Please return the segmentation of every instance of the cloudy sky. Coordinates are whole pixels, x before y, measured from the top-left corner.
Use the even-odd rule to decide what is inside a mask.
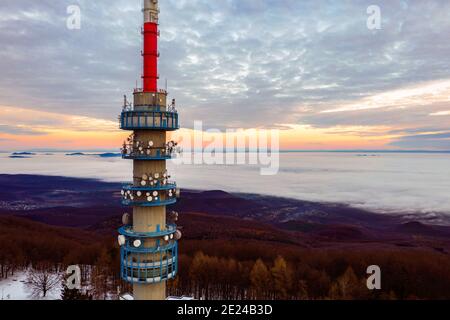
[[[161,0],[160,86],[164,87],[167,78],[170,94],[177,99],[183,127],[192,129],[194,120],[203,120],[205,128],[281,128],[281,147],[288,149],[450,149],[450,0],[415,1],[221,0]],[[117,117],[120,111],[123,94],[130,94],[141,74],[140,0],[1,0],[0,8],[0,150],[34,148],[116,148],[126,134],[118,130]],[[71,30],[66,27],[67,9],[72,4],[81,8],[81,30]],[[375,3],[381,10],[381,30],[369,30],[367,8]]]

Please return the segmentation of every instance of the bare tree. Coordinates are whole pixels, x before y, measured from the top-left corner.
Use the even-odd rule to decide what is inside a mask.
[[[57,288],[60,284],[62,279],[60,275],[56,273],[51,272],[47,270],[41,270],[41,271],[33,269],[29,271],[27,279],[27,284],[31,291],[33,297],[38,298],[42,296],[44,298],[46,297],[47,293]]]

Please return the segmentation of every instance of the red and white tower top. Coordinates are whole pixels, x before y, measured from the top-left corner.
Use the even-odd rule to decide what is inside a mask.
[[[159,37],[158,25],[159,13],[158,0],[144,0],[143,11],[144,20],[143,33],[144,40],[143,41],[143,73],[142,77],[143,81],[143,92],[158,92],[158,59],[159,55],[158,48],[158,35]]]

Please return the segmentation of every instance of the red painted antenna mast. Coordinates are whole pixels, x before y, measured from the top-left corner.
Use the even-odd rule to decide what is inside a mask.
[[[144,0],[143,12],[144,16],[144,24],[142,33],[144,38],[143,43],[143,73],[142,77],[143,81],[143,92],[158,92],[158,59],[159,55],[158,48],[158,38],[159,34],[158,27],[159,9],[157,0]]]

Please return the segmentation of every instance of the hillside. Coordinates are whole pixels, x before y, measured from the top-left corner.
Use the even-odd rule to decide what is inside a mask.
[[[331,290],[341,278],[355,273],[353,298],[380,298],[423,299],[450,297],[450,232],[447,226],[433,226],[417,221],[406,221],[400,216],[393,217],[349,208],[345,205],[316,203],[254,195],[229,194],[221,191],[204,192],[184,190],[180,201],[174,209],[180,212],[179,224],[184,235],[180,243],[180,275],[168,290],[173,294],[194,294],[213,298],[244,299],[254,297],[252,275],[256,264],[263,263],[271,273],[281,256],[286,266],[284,272],[292,285],[285,289],[295,298],[307,297],[317,299],[343,297]],[[18,189],[23,176],[0,176],[5,191],[0,204],[0,262],[2,278],[16,268],[24,268],[30,264],[78,264],[98,266],[112,278],[110,291],[119,284],[118,274],[119,252],[116,242],[117,230],[121,223],[121,215],[125,210],[119,204],[118,192],[120,185],[90,180],[35,176],[26,178],[34,184],[24,185],[19,196],[11,197],[14,188]],[[375,296],[368,295],[361,285],[366,275],[365,268],[373,263],[382,266],[386,290]],[[271,298],[287,298],[264,287],[262,292]],[[205,286],[209,288],[207,293],[202,291]],[[6,188],[10,181],[13,189]]]

